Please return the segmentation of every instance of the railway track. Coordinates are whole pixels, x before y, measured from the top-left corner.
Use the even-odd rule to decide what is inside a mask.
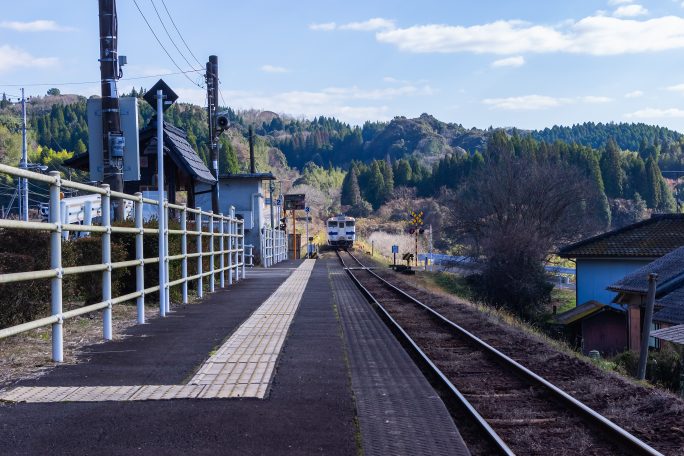
[[[374,305],[381,316],[416,360],[438,390],[449,407],[466,443],[474,454],[491,454],[495,452],[508,455],[606,455],[610,454],[661,455],[658,451],[543,378],[386,280],[364,265],[350,252],[338,250],[337,255],[353,281]],[[343,256],[354,263],[348,265]]]

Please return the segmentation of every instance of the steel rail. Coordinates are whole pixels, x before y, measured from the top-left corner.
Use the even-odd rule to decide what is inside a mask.
[[[423,367],[442,389],[450,393],[450,400],[455,402],[467,412],[485,434],[493,445],[498,449],[500,453],[509,456],[514,456],[515,454],[497,433],[458,389],[427,355],[382,305],[358,279],[353,273],[351,268],[347,267],[338,249],[336,253],[347,273],[355,284],[370,302],[375,305],[382,318],[402,343],[422,365]],[[347,252],[357,263],[362,265],[354,256]]]
[[[613,439],[619,444],[626,446],[640,454],[655,456],[663,456],[663,454],[580,401],[570,395],[544,378],[519,363],[457,324],[442,315],[430,307],[386,280],[364,265],[350,252],[346,252],[365,270],[379,280],[386,286],[398,294],[403,296],[428,312],[432,316],[442,323],[446,325],[489,354],[493,355],[500,362],[550,392],[572,409],[584,416],[594,423],[610,433]]]

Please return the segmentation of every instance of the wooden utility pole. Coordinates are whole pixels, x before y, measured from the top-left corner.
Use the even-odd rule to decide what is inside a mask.
[[[216,123],[218,103],[218,61],[217,56],[211,55],[206,65],[207,100],[208,104],[208,119],[212,168],[212,173],[216,179],[215,183],[212,190],[212,211],[217,214],[221,212],[219,206],[219,185],[218,180],[219,176],[218,155],[218,139],[219,133]]]
[[[117,44],[118,23],[116,9],[116,0],[99,0],[100,60],[102,108],[103,156],[104,184],[109,184],[111,191],[123,192],[123,157],[124,139],[120,123],[119,103],[116,82],[120,78]],[[124,220],[124,208],[123,201],[119,199],[112,199],[115,221]]]

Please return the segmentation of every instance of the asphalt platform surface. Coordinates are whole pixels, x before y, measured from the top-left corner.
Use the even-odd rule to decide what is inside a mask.
[[[355,412],[339,322],[336,317],[325,263],[317,262],[279,358],[273,383],[266,399],[192,399],[160,401],[26,404],[0,403],[0,455],[100,455],[162,454],[167,455],[277,455],[300,454],[357,455]],[[87,347],[85,363],[57,367],[41,379],[20,383],[24,386],[90,386],[152,384],[180,384],[188,380],[199,366],[287,277],[298,261],[277,264],[278,269],[255,273],[231,288],[206,295],[203,303],[180,307],[166,319],[153,319],[148,325],[131,327],[128,338]]]

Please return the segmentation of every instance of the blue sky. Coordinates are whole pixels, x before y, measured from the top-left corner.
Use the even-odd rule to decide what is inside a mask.
[[[509,126],[536,128],[587,121],[637,121],[662,125],[684,131],[684,2],[680,0],[587,0],[565,1],[531,0],[453,0],[410,2],[364,0],[328,1],[197,1],[163,0],[194,55],[203,63],[209,54],[218,54],[223,98],[230,107],[274,110],[298,116],[331,115],[352,123],[431,113],[441,120],[461,123],[467,127]],[[53,85],[66,93],[99,94],[97,0],[25,0],[21,2],[5,2],[0,19],[0,90],[15,96],[23,84],[30,95],[42,95]],[[119,52],[129,58],[119,90],[151,86],[157,78],[131,79],[179,71],[153,37],[132,0],[119,0]],[[194,84],[203,82],[198,74],[163,76],[185,101],[204,104],[204,90]],[[175,61],[184,70],[191,68],[167,38],[150,0],[136,1]],[[161,0],[153,0],[166,26],[190,65],[199,66],[178,37]],[[64,86],[61,82],[81,82]]]

